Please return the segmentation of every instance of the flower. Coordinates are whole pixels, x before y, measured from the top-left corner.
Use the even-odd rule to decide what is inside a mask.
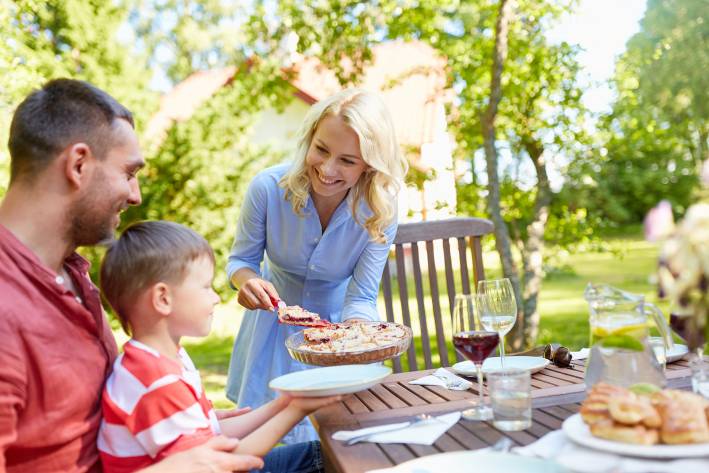
[[[695,319],[695,327],[704,331],[706,339],[709,339],[709,326],[707,322],[709,310],[709,203],[698,203],[691,206],[686,213],[683,219],[671,233],[662,246],[658,274],[661,296],[668,298],[672,304],[679,308],[683,313],[692,314]]]
[[[663,200],[655,207],[648,212],[644,220],[644,231],[646,240],[652,242],[657,242],[667,237],[674,229],[674,224],[671,204],[668,200]]]

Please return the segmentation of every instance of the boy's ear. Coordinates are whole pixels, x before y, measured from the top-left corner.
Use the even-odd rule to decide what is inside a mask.
[[[169,286],[163,282],[158,282],[151,288],[151,302],[155,310],[163,316],[168,316],[172,311],[172,298]]]

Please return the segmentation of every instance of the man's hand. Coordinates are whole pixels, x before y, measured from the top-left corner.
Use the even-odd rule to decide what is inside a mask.
[[[263,461],[257,456],[231,453],[237,446],[240,441],[222,436],[218,436],[201,445],[188,450],[177,453],[168,457],[164,460],[146,469],[140,471],[140,473],[230,473],[234,471],[248,471],[252,469],[259,469],[263,467]]]
[[[247,413],[251,411],[251,407],[245,406],[247,407],[236,408],[228,410],[214,410],[216,416],[219,421],[242,415]]]
[[[321,397],[295,397],[291,398],[288,408],[297,410],[303,417],[317,410],[322,407],[335,403],[341,400],[343,396],[337,395],[339,396]]]

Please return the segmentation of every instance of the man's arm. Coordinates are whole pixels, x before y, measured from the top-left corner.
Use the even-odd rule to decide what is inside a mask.
[[[235,471],[246,471],[263,468],[263,461],[256,456],[232,453],[238,446],[239,440],[218,436],[197,447],[171,455],[162,461],[145,469],[139,471],[139,473],[231,473]]]

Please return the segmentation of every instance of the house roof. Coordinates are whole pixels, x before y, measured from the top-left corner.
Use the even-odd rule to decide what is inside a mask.
[[[446,61],[435,53],[434,49],[421,42],[394,41],[380,44],[373,48],[373,63],[366,68],[358,86],[369,90],[378,91],[392,114],[399,142],[405,147],[419,147],[424,143],[433,142],[435,134],[440,132],[441,122],[435,115],[442,113],[442,106],[449,96],[446,90]],[[236,72],[235,67],[195,72],[162,97],[160,110],[150,120],[146,129],[148,139],[159,139],[172,122],[188,119],[200,105],[222,87],[230,82]],[[293,66],[296,75],[292,82],[297,98],[311,104],[342,89],[334,73],[314,58],[300,58]]]

